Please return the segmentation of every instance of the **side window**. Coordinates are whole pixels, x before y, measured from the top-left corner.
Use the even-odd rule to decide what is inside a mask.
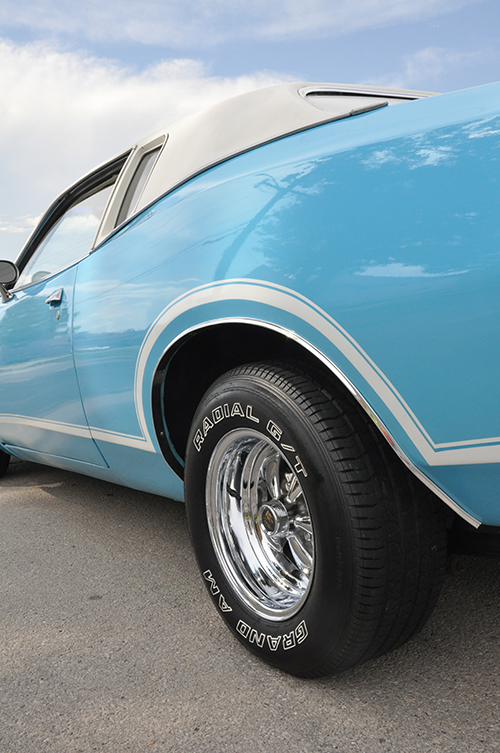
[[[39,245],[24,268],[18,280],[18,286],[40,281],[71,264],[87,254],[90,250],[113,186],[111,184],[86,197],[69,208],[52,228]]]
[[[63,206],[62,213],[38,244],[23,267],[16,288],[43,280],[77,261],[89,253],[117,175],[107,176],[105,182],[79,194],[77,199],[68,198]]]
[[[118,225],[125,221],[134,212],[146,182],[161,150],[161,145],[143,155],[139,163],[132,179],[128,187],[117,218],[116,225]]]

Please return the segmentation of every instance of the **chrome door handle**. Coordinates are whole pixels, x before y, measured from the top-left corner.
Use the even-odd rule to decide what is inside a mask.
[[[61,302],[63,297],[63,290],[62,288],[54,292],[46,298],[45,302],[50,305],[53,306],[60,305]]]

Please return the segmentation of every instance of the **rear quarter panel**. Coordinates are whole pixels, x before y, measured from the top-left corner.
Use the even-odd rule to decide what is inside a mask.
[[[75,292],[74,331],[75,360],[85,408],[96,440],[119,480],[125,464],[140,486],[140,463],[135,471],[120,452],[158,452],[151,416],[151,380],[162,354],[174,338],[202,322],[242,317],[285,327],[313,346],[343,372],[375,412],[409,460],[473,516],[488,524],[500,524],[500,400],[497,387],[499,368],[499,228],[500,86],[494,85],[391,107],[323,125],[263,146],[214,167],[164,197],[123,228],[79,265]]]

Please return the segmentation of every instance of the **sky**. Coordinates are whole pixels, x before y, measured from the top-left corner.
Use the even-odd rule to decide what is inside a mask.
[[[497,0],[251,0],[9,0],[1,0],[0,15],[0,258],[15,259],[43,211],[59,193],[89,170],[170,122],[236,94],[288,80],[378,85],[446,92],[500,80],[500,16]]]

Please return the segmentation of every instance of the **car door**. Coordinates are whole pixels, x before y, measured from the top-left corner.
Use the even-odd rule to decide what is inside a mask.
[[[73,358],[73,294],[78,261],[88,255],[114,185],[127,155],[83,180],[54,203],[45,216],[19,261],[20,276],[9,300],[0,304],[0,441],[20,457],[39,459],[64,458],[101,466],[107,465],[91,436],[82,402]]]

